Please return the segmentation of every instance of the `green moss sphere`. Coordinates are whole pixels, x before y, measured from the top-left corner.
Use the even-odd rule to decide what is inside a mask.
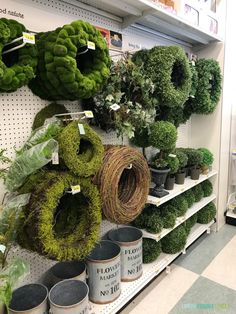
[[[143,263],[149,263],[153,262],[158,258],[161,253],[161,243],[156,241],[156,240],[151,239],[147,238],[143,238]]]
[[[186,221],[184,227],[185,225],[185,229],[187,233],[188,236],[190,232],[192,227],[197,223],[198,216],[197,213],[196,213],[187,220]]]
[[[216,207],[214,203],[212,202],[211,202],[198,212],[198,218],[197,222],[201,224],[207,224],[209,223],[215,218],[216,214]]]
[[[213,186],[211,182],[212,181],[207,180],[205,182],[204,180],[201,184],[202,189],[204,194],[204,197],[209,197],[213,192]]]
[[[177,216],[179,217],[185,215],[186,211],[187,213],[188,207],[188,203],[186,199],[183,195],[180,195],[176,197],[170,201],[170,204],[175,208]]]
[[[163,224],[163,227],[167,229],[169,228],[173,228],[175,226],[177,215],[175,207],[169,204],[168,204],[161,206],[161,216]]]
[[[195,201],[195,196],[191,188],[190,190],[188,190],[183,194],[186,200],[187,200],[188,206],[189,208],[192,207]]]
[[[175,254],[179,252],[184,249],[185,246],[187,241],[187,233],[184,227],[185,226],[180,225],[180,226],[176,228],[162,239],[161,240],[162,251],[165,253],[170,254]]]
[[[201,184],[200,184],[196,185],[196,186],[192,188],[193,193],[195,198],[195,202],[197,202],[201,201],[201,200],[204,196],[204,194]]]
[[[150,128],[150,132],[149,141],[150,145],[161,150],[169,150],[175,147],[175,146],[177,139],[177,130],[175,126],[171,123],[166,121],[159,121],[154,123],[153,123]]]

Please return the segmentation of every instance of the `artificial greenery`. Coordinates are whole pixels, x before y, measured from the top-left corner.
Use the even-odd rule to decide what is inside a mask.
[[[190,189],[183,193],[183,195],[187,201],[189,209],[191,207],[192,207],[195,201],[195,196],[192,190],[193,189]]]
[[[164,204],[160,209],[161,216],[163,225],[163,228],[173,228],[175,224],[177,216],[176,210],[175,207],[170,204]]]
[[[0,162],[1,166],[0,171],[0,179],[4,179],[5,181],[7,174],[8,170],[8,166],[6,166],[7,164],[11,163],[11,160],[6,156],[5,155],[6,149],[0,149]],[[4,164],[5,166],[2,168],[2,167]]]
[[[200,166],[201,162],[202,164],[203,157],[202,153],[198,149],[190,148],[185,148],[181,150],[186,154],[188,158],[188,162],[187,165],[190,166]]]
[[[187,241],[187,233],[183,225],[180,225],[180,226],[176,228],[168,234],[163,238],[161,240],[161,244],[162,250],[164,253],[171,254],[175,254],[184,249],[185,246]]]
[[[195,214],[188,219],[186,221],[184,225],[185,229],[187,233],[188,236],[190,232],[192,227],[197,223],[198,215],[198,213]]]
[[[212,153],[206,148],[200,148],[198,149],[202,154],[202,162],[199,164],[203,167],[208,167],[212,165],[214,160],[214,157]]]
[[[160,241],[158,242],[155,240],[148,238],[143,238],[143,243],[142,247],[143,251],[143,263],[150,263],[155,261],[161,253],[161,245]]]
[[[147,205],[143,210],[142,212],[132,223],[135,227],[139,228],[144,229],[148,232],[153,233],[160,233],[163,228],[163,224],[162,219],[160,214],[160,210],[155,206],[151,205]]]
[[[188,162],[188,158],[187,154],[180,150],[176,149],[175,153],[177,158],[179,161],[179,170],[183,169],[185,166],[186,168],[186,166]]]
[[[197,222],[201,224],[207,224],[209,223],[215,218],[216,214],[216,207],[214,203],[212,202],[208,204],[198,212],[198,218]]]
[[[195,202],[199,202],[204,196],[204,194],[201,184],[200,184],[196,185],[196,186],[192,188],[192,192],[193,192],[195,198]]]
[[[9,43],[15,39],[22,36],[22,32],[26,32],[25,26],[14,20],[4,18],[0,18],[0,28],[2,32],[0,36],[0,92],[14,92],[19,88],[23,86],[28,84],[31,79],[35,76],[35,72],[38,60],[37,55],[37,48],[33,45],[27,44],[22,48],[6,54],[1,54],[4,52],[4,48],[5,44]],[[6,49],[10,48],[6,45]]]
[[[102,88],[109,76],[110,57],[107,45],[100,31],[90,24],[83,21],[76,21],[50,32],[38,35],[38,40],[39,62],[37,70],[37,77],[31,82],[30,87],[34,93],[42,98],[52,100],[62,99],[74,100],[92,97]],[[88,49],[87,44],[88,40],[95,44],[95,50]]]
[[[166,159],[166,160],[168,167],[169,169],[170,167],[170,174],[174,174],[178,171],[179,167],[179,162],[178,158],[174,155],[173,154],[169,154]]]
[[[183,49],[177,46],[156,46],[149,51],[147,59],[145,63],[145,68],[146,72],[150,77],[155,85],[155,94],[159,100],[159,104],[171,107],[175,107],[182,106],[186,101],[188,99],[191,88],[191,79],[192,75],[188,60]]]
[[[64,128],[60,134],[58,139],[59,143],[59,155],[67,167],[75,174],[80,176],[87,177],[93,175],[98,170],[102,163],[104,152],[104,148],[100,138],[94,130],[87,124],[81,124],[84,128],[85,134],[80,134],[78,126],[78,122],[73,121]]]
[[[222,81],[221,70],[219,64],[216,60],[210,59],[200,59],[196,61],[196,68],[198,75],[198,81],[195,96],[196,97],[191,99],[192,104],[191,104],[194,113],[203,114],[208,114],[212,113],[215,109],[218,102],[220,98],[221,92],[221,85]]]
[[[184,216],[188,209],[188,204],[187,199],[183,196],[185,195],[180,195],[172,199],[169,203],[175,208],[177,217]]]
[[[211,182],[212,181],[206,180],[202,182],[201,185],[203,191],[204,197],[209,197],[213,192],[213,186]]]
[[[36,115],[33,122],[32,129],[34,130],[40,127],[44,124],[45,120],[52,117],[57,114],[69,113],[68,112],[68,111],[64,105],[59,104],[55,103],[51,103],[39,111]]]
[[[101,202],[98,190],[88,178],[79,178],[67,173],[53,172],[47,172],[42,180],[35,188],[31,196],[30,202],[24,209],[24,215],[21,219],[22,223],[18,232],[18,240],[19,244],[48,257],[58,260],[79,260],[85,258],[90,252],[98,240],[101,220]],[[66,191],[70,191],[72,186],[80,185],[81,192],[74,195],[67,195]]]
[[[150,132],[149,141],[151,145],[152,146],[161,150],[172,150],[175,146],[177,139],[177,131],[174,125],[171,123],[167,121],[160,121],[153,123],[150,127]]]

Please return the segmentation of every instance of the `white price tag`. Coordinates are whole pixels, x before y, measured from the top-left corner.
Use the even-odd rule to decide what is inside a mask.
[[[81,189],[80,185],[75,185],[77,186],[71,186],[72,195],[74,195],[78,193],[80,193]]]
[[[120,107],[119,105],[115,103],[116,104],[111,105],[110,107],[113,111],[117,111]]]
[[[96,49],[95,44],[94,42],[88,41],[87,40],[87,45],[88,49],[95,50]]]
[[[31,34],[23,32],[23,41],[24,43],[35,44],[35,35],[33,34]]]
[[[88,118],[93,118],[94,116],[92,111],[84,111],[84,113],[87,119]]]
[[[0,252],[4,253],[6,249],[6,246],[4,245],[0,245]]]
[[[59,156],[58,152],[54,152],[52,155],[52,164],[57,165],[59,164]]]
[[[78,124],[79,131],[81,135],[84,135],[85,133],[84,125],[79,123]]]
[[[193,59],[191,62],[194,67],[195,65],[195,61]]]
[[[174,154],[169,154],[168,156],[172,158],[175,158],[177,156]]]

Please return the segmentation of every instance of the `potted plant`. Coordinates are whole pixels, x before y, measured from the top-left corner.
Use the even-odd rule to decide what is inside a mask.
[[[187,154],[188,160],[188,166],[190,175],[192,180],[198,180],[200,175],[201,169],[200,165],[202,164],[203,156],[202,151],[201,153],[198,149],[188,148],[183,151]]]
[[[201,164],[200,163],[202,173],[204,174],[208,174],[209,170],[209,169],[213,163],[214,159],[214,157],[212,153],[206,148],[200,148],[197,150],[201,152],[203,156]]]
[[[188,158],[186,154],[182,151],[178,149],[176,151],[176,155],[179,162],[179,167],[177,171],[175,176],[175,180],[176,184],[184,184],[185,179],[187,171],[186,170],[186,166],[188,162]]]
[[[163,190],[163,186],[166,180],[167,175],[170,171],[166,158],[169,154],[169,152],[173,150],[175,146],[177,139],[177,131],[175,127],[172,123],[165,121],[160,121],[153,123],[150,127],[149,143],[150,143],[152,147],[159,149],[158,153],[152,160],[150,169],[151,167],[152,180],[156,185],[150,192],[152,196],[162,197],[168,194],[168,192]]]
[[[167,176],[166,181],[164,186],[166,190],[173,190],[174,188],[175,179],[175,175],[179,167],[179,161],[176,155],[174,154],[169,154],[166,159],[168,166],[170,169],[170,171]]]

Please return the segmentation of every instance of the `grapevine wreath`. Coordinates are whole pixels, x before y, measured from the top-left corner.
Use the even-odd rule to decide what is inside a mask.
[[[103,163],[99,171],[94,180],[95,184],[97,184],[102,197],[103,207],[103,212],[106,218],[111,222],[127,224],[136,218],[140,213],[146,202],[149,190],[150,174],[147,162],[141,153],[135,149],[130,147],[124,147],[112,146],[107,148],[103,161]],[[131,165],[131,169],[126,169],[130,167]]]
[[[35,251],[50,258],[57,260],[80,260],[87,256],[93,248],[99,237],[99,232],[101,220],[101,203],[99,193],[96,187],[87,178],[79,178],[67,173],[53,172],[47,172],[43,180],[35,187],[30,199],[29,203],[24,210],[24,217],[22,217],[22,225],[19,231],[18,240],[23,247],[30,248]],[[80,184],[81,192],[74,195],[66,193],[72,186]]]
[[[38,77],[30,83],[30,87],[35,94],[45,99],[63,99],[74,100],[92,97],[98,91],[103,87],[109,75],[109,69],[110,61],[109,52],[105,41],[99,31],[89,23],[82,21],[75,21],[70,24],[51,32],[46,33],[39,36],[38,48],[39,52]],[[87,44],[89,40],[95,44],[95,50],[87,49]]]
[[[10,42],[19,37],[22,37],[22,32],[26,32],[25,26],[14,20],[2,18],[0,20],[0,87],[0,92],[12,92],[23,86],[28,84],[31,79],[35,76],[35,72],[38,60],[36,46],[28,44],[21,48],[7,54],[3,54],[4,50],[7,50],[14,47],[12,45],[6,46],[5,45]]]
[[[60,158],[64,161],[65,165],[75,174],[83,177],[87,177],[93,175],[98,170],[102,163],[102,159],[104,154],[104,148],[100,138],[94,130],[87,124],[82,124],[85,134],[80,134],[80,131],[78,127],[78,121],[73,121],[64,128],[60,134],[58,139],[59,143],[59,154]]]

